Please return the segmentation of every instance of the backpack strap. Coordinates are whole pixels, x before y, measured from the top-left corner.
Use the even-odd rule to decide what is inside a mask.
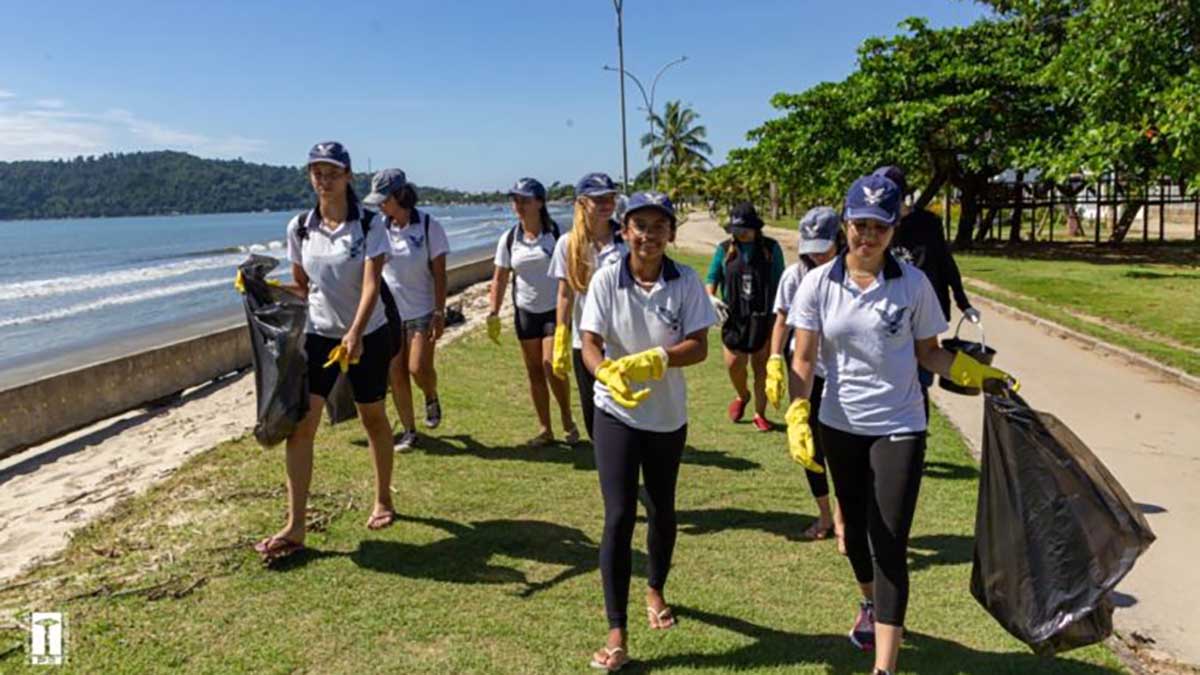
[[[360,222],[364,236],[369,232],[372,222],[376,214],[375,212],[364,208],[361,213]]]
[[[298,214],[297,236],[300,241],[307,239],[309,233],[308,228],[309,219],[311,218],[312,210],[308,210]]]
[[[430,217],[428,212],[421,212],[423,217],[424,237],[427,254],[427,263],[432,270],[432,263],[431,244],[429,236],[430,224]]]

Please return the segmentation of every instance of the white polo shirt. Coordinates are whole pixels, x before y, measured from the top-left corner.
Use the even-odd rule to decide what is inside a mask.
[[[494,266],[514,271],[516,292],[516,306],[523,311],[531,313],[542,313],[553,311],[557,304],[557,280],[549,275],[550,263],[556,247],[556,241],[552,233],[544,228],[540,234],[530,238],[519,223],[500,235],[494,259]],[[508,244],[511,236],[512,250],[510,255]]]
[[[595,333],[603,340],[606,358],[614,360],[656,347],[668,348],[679,343],[688,335],[708,328],[716,323],[716,317],[703,285],[695,271],[665,257],[660,278],[651,290],[644,289],[633,280],[626,253],[616,264],[606,265],[592,277],[579,330]],[[687,390],[682,369],[669,367],[661,380],[633,384],[634,389],[649,388],[652,393],[634,409],[627,409],[612,401],[605,385],[598,381],[594,385],[594,404],[630,427],[655,432],[673,432],[687,423]]]
[[[430,266],[432,259],[448,254],[450,248],[445,230],[435,218],[413,208],[410,222],[401,227],[385,217],[381,218],[390,248],[391,256],[382,273],[395,300],[398,313],[403,320],[414,320],[430,314],[435,310],[434,280]],[[429,221],[427,242],[424,220],[427,216]]]
[[[807,265],[801,261],[787,267],[781,277],[775,299],[773,311],[777,314],[782,313],[785,317],[785,321],[789,313],[796,293],[803,277],[806,273]],[[824,380],[825,374],[824,366],[818,354],[818,359],[814,365],[814,374]],[[790,339],[790,351],[794,353],[795,349],[795,337],[794,332]]]
[[[347,220],[332,230],[326,228],[315,210],[293,217],[287,227],[287,250],[290,261],[301,265],[309,279],[308,290],[306,332],[340,340],[353,323],[361,297],[366,259],[390,253],[381,219],[376,216],[365,236],[359,219],[359,210],[352,206]],[[387,323],[382,303],[378,300],[364,330],[365,336]],[[301,218],[306,218],[306,235],[302,240],[299,234]]]
[[[605,267],[617,264],[628,251],[626,245],[614,231],[613,239],[598,251],[591,251],[593,276]],[[569,235],[562,235],[555,246],[550,268],[550,276],[557,280],[568,281],[567,264],[567,247],[570,239]],[[587,292],[575,294],[572,318],[572,349],[581,349],[580,324],[587,295]]]
[[[803,277],[788,317],[789,326],[817,332],[821,340],[820,357],[826,367],[826,385],[819,416],[819,422],[851,434],[874,436],[925,431],[927,424],[918,376],[914,342],[936,336],[948,328],[930,282],[917,267],[897,261],[888,253],[884,268],[867,290],[860,289],[848,276],[843,255],[813,270]]]

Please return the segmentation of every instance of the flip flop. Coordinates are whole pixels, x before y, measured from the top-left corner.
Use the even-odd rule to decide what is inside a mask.
[[[272,536],[262,540],[254,545],[254,550],[259,553],[264,563],[269,564],[291,556],[304,550],[304,544],[290,540],[283,537]]]
[[[377,514],[372,514],[368,519],[366,525],[367,529],[375,531],[384,529],[393,525],[398,515],[395,510],[390,510],[385,512]]]
[[[593,655],[589,665],[592,669],[605,670],[612,673],[621,670],[630,660],[624,648],[618,646],[612,648],[604,647]],[[602,652],[605,654],[608,662],[602,662],[596,657]],[[624,655],[614,663],[612,661],[619,654]]]
[[[820,528],[819,521],[814,523],[802,533],[803,538],[809,541],[819,541],[827,539],[835,533],[833,524],[825,528]]]
[[[656,612],[651,606],[646,606],[648,619],[651,628],[657,630],[669,630],[675,626],[677,622],[669,606],[665,607],[660,611]]]

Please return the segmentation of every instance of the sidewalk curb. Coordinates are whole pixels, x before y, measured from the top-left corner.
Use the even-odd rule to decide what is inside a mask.
[[[1143,355],[1130,350],[1081,333],[1052,321],[1010,306],[979,293],[975,293],[972,299],[992,310],[1008,316],[1028,322],[1062,338],[1068,338],[1087,347],[1124,360],[1132,364],[1152,370],[1164,377],[1186,387],[1200,392],[1200,377],[1193,376],[1179,369],[1169,366]]]

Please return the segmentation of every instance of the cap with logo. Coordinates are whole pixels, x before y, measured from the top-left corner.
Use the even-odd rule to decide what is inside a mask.
[[[664,214],[670,219],[672,226],[676,225],[676,216],[674,207],[667,195],[659,192],[648,191],[636,193],[629,197],[624,215],[626,219],[638,211],[650,209],[656,210]]]
[[[334,141],[327,141],[316,144],[309,150],[307,164],[311,165],[315,163],[326,163],[335,165],[347,170],[351,169],[351,161],[349,153],[341,143]]]
[[[829,206],[818,206],[808,210],[799,221],[799,230],[800,238],[798,250],[799,254],[811,254],[824,253],[830,250],[836,242],[841,220],[836,211]]]
[[[365,205],[377,207],[408,184],[405,172],[396,168],[380,170],[371,179],[371,191],[362,201]]]
[[[890,179],[877,175],[869,175],[858,178],[852,185],[846,195],[844,209],[845,220],[857,220],[864,219],[875,220],[891,226],[898,225],[901,195],[899,187]]]
[[[612,194],[616,194],[618,191],[616,186],[612,179],[605,173],[595,172],[584,175],[575,185],[575,193],[577,197],[582,196],[594,197]]]
[[[757,213],[752,203],[745,201],[737,204],[731,209],[729,221],[726,226],[726,229],[740,228],[745,229],[761,230],[764,226],[764,223]]]
[[[540,182],[533,178],[525,177],[517,180],[507,193],[508,197],[519,196],[529,198],[534,198],[545,201],[546,196],[546,189]]]

